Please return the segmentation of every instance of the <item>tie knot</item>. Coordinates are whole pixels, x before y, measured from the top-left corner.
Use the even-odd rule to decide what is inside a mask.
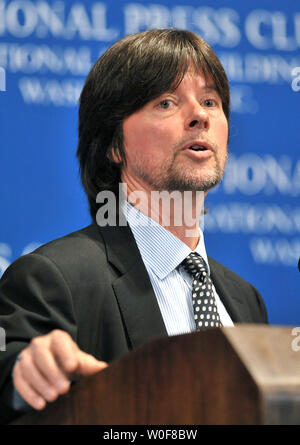
[[[192,252],[183,260],[182,265],[185,270],[193,276],[201,277],[204,280],[208,273],[208,271],[207,266],[205,261],[199,254],[195,252]]]

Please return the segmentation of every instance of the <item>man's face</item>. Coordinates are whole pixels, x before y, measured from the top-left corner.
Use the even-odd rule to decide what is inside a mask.
[[[149,102],[142,108],[125,119],[123,124],[124,144],[127,166],[122,169],[122,181],[127,183],[129,190],[142,190],[148,192],[152,190],[206,191],[218,184],[222,177],[227,157],[228,123],[223,111],[221,99],[214,87],[213,82],[206,82],[203,73],[199,73],[189,70],[176,90],[172,92],[166,92],[156,99]]]

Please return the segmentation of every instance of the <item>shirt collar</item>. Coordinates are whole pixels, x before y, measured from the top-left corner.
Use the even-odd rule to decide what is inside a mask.
[[[178,238],[154,220],[141,212],[126,200],[123,202],[122,209],[135,239],[145,265],[151,268],[154,273],[162,280],[170,273],[179,266],[184,259],[190,254],[192,250]],[[194,251],[200,254],[206,262],[209,270],[209,268],[202,230],[199,228],[200,232],[200,236],[198,244]]]

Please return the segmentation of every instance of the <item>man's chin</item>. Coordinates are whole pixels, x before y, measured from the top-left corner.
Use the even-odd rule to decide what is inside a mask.
[[[182,192],[187,191],[201,191],[206,192],[217,186],[220,182],[222,177],[218,175],[208,178],[198,179],[200,178],[185,178],[183,179],[175,178],[164,183],[159,185],[163,186],[159,188],[162,190],[166,190],[170,192],[174,191],[178,191]]]

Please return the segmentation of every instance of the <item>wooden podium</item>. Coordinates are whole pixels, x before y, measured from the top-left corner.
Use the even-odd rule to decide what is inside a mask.
[[[293,351],[292,342],[296,338],[291,335],[292,328],[274,327],[262,325],[237,325],[233,328],[213,329],[203,332],[171,337],[159,338],[145,344],[121,359],[114,362],[102,372],[78,382],[72,386],[70,392],[47,406],[43,412],[33,411],[17,420],[12,424],[47,424],[57,425],[61,424],[118,425],[190,425],[213,424],[300,424],[300,351]]]

